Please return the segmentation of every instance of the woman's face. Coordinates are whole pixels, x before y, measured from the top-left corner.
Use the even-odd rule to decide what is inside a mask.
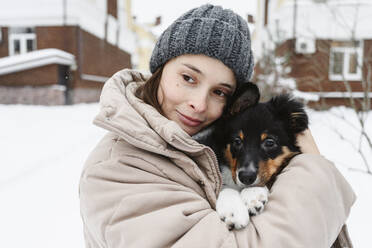
[[[221,116],[228,97],[235,91],[236,85],[236,81],[233,71],[220,61],[216,59],[203,55],[182,55],[167,62],[164,66],[157,94],[158,100],[164,115],[169,119],[174,121],[180,125],[182,129],[192,136],[213,122]]]

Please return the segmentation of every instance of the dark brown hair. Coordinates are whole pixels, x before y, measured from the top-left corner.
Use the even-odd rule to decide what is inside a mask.
[[[163,112],[159,103],[157,96],[158,89],[159,87],[163,69],[164,65],[160,67],[159,67],[146,82],[146,83],[140,86],[137,90],[135,94],[137,97],[141,99],[146,103],[154,107],[157,111],[163,115]]]

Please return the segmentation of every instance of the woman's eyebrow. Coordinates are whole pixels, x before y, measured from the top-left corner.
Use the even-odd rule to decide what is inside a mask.
[[[202,71],[199,70],[199,69],[192,65],[183,63],[183,65],[196,72],[202,75],[203,75]]]
[[[204,75],[202,71],[199,70],[199,69],[192,65],[190,64],[184,63],[181,65],[183,65],[196,72],[200,74],[200,75]],[[226,83],[220,83],[220,85],[224,86],[232,90],[233,88],[230,84]]]
[[[230,89],[231,91],[233,88],[230,84],[226,83],[221,83],[221,85],[226,87]]]

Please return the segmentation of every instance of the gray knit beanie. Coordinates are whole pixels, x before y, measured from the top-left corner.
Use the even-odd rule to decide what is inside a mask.
[[[238,85],[249,80],[252,74],[254,63],[251,45],[250,35],[247,23],[242,17],[230,10],[217,6],[208,4],[195,8],[185,13],[166,29],[159,38],[154,48],[150,62],[150,70],[153,73],[161,66],[171,59],[184,54],[203,54],[220,60],[234,72]]]

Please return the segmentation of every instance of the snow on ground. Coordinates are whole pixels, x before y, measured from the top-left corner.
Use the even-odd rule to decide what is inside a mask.
[[[335,163],[337,167],[351,185],[357,196],[357,200],[351,211],[350,217],[347,222],[350,234],[355,248],[368,248],[372,247],[372,241],[371,230],[368,225],[372,222],[372,199],[371,195],[372,183],[372,175],[348,169],[351,168],[365,170],[365,167],[361,158],[353,147],[358,144],[359,136],[353,127],[358,126],[358,122],[354,112],[350,109],[342,107],[337,107],[325,112],[309,111],[310,119],[310,126],[314,137],[323,155]],[[372,112],[370,110],[366,124],[368,135],[372,138]],[[364,151],[371,167],[372,165],[372,151],[364,144]],[[343,121],[339,116],[345,116],[347,122]],[[342,139],[338,133],[342,134],[348,142]]]
[[[0,169],[0,219],[1,247],[26,247],[84,247],[82,228],[79,209],[78,190],[78,183],[83,164],[89,153],[106,131],[92,125],[92,119],[98,111],[98,104],[86,104],[82,105],[51,107],[15,105],[0,105]],[[348,120],[355,123],[352,113],[348,108],[335,108],[330,111],[324,112],[309,111],[312,131],[321,151],[326,157],[335,162],[337,166],[355,190],[358,199],[352,210],[348,223],[351,236],[355,248],[369,248],[372,244],[372,236],[366,223],[372,223],[372,198],[370,193],[372,186],[372,177],[363,173],[348,170],[348,167],[363,169],[362,161],[352,148],[350,144],[340,139],[334,131],[336,129],[353,140],[354,144],[357,136],[352,129],[339,120],[334,115],[340,112],[345,112]],[[369,114],[368,132],[372,133],[372,113]],[[368,159],[372,162],[372,152],[369,150]]]
[[[1,166],[0,179],[0,230],[2,247],[55,247],[84,247],[78,197],[78,183],[83,163],[89,152],[103,135],[104,131],[92,125],[92,119],[98,111],[98,104],[91,105],[81,105],[66,107],[49,107],[16,105],[8,106],[0,105],[0,147],[1,155],[0,162]]]

